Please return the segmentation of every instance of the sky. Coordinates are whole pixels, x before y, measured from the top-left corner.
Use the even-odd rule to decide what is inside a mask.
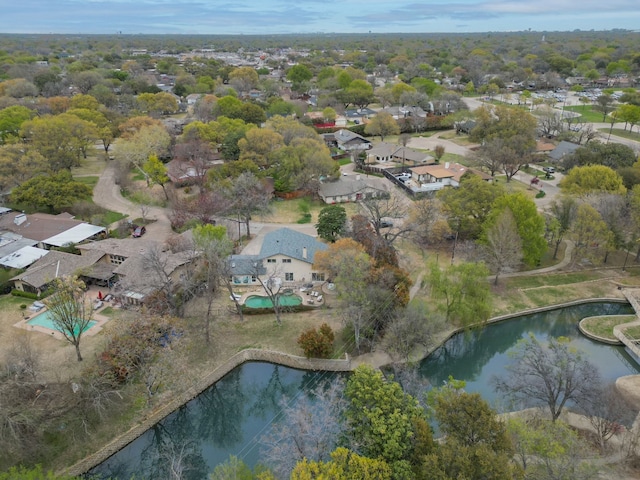
[[[80,33],[111,34],[119,32],[126,34],[247,34],[337,33],[456,32],[519,31],[530,29],[536,31],[606,30],[618,28],[633,30],[640,30],[640,2],[635,0],[460,0],[453,2],[439,0],[283,0],[0,0],[0,33]]]

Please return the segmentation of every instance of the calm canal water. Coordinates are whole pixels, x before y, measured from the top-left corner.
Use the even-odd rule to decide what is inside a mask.
[[[238,367],[198,397],[165,419],[145,434],[92,471],[98,478],[129,479],[134,475],[137,480],[167,478],[168,459],[182,456],[191,467],[184,478],[196,480],[206,478],[216,465],[228,459],[229,455],[236,455],[252,467],[258,462],[259,440],[273,420],[277,420],[280,402],[283,396],[290,398],[310,392],[321,379],[333,378],[334,374],[305,372],[270,364],[253,362]],[[493,375],[503,374],[505,365],[509,362],[508,351],[521,339],[532,333],[541,339],[562,336],[570,337],[572,344],[586,352],[587,357],[600,368],[603,378],[610,380],[626,375],[640,372],[640,368],[626,353],[622,347],[614,347],[596,343],[582,336],[577,329],[577,323],[581,318],[592,315],[633,313],[630,306],[616,303],[608,304],[598,303],[581,305],[518,318],[489,326],[483,330],[455,336],[421,363],[419,372],[435,386],[441,385],[450,375],[467,382],[467,391],[480,393],[497,408],[505,409],[491,388],[490,380]]]

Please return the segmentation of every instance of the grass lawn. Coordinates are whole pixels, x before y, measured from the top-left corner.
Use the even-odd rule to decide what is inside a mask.
[[[578,105],[576,106],[565,106],[565,110],[575,112],[580,114],[580,119],[587,122],[598,123],[606,122],[607,120],[603,120],[603,115],[600,111],[595,110],[593,105]]]
[[[272,201],[270,205],[271,207],[271,212],[264,215],[256,216],[257,220],[262,222],[277,223],[295,223],[300,221],[306,212],[310,213],[311,217],[305,223],[316,224],[318,216],[321,209],[328,205],[320,200],[309,201],[306,197],[297,199]],[[346,209],[348,219],[357,212],[357,205],[353,203],[345,203],[340,205]]]
[[[608,128],[602,128],[598,130],[603,133],[608,135],[610,131],[612,135],[636,141],[640,141],[640,133],[636,132],[631,132],[631,131],[618,128],[613,128],[612,130]]]
[[[352,163],[350,158],[349,157],[345,157],[338,160],[337,161],[340,166],[348,165],[348,164]]]
[[[79,166],[72,168],[71,172],[73,177],[80,175],[100,175],[104,171],[106,164],[104,157],[104,151],[96,149],[95,154],[89,156],[85,159],[81,159]]]
[[[462,164],[462,165],[466,165],[467,161],[466,162],[466,157],[461,155],[450,153],[449,153],[445,151],[445,152],[441,159],[439,163],[444,164],[442,163],[449,162],[454,162]],[[433,154],[433,151],[429,153]]]
[[[640,339],[640,326],[632,326],[634,327],[629,327],[624,329],[623,332],[624,330],[625,335],[634,339]],[[635,316],[631,316],[629,317],[633,317],[632,320],[636,318]]]
[[[617,340],[613,333],[613,327],[617,325],[633,321],[637,317],[634,315],[605,315],[603,316],[591,317],[582,322],[582,327],[590,333],[597,336],[613,341]]]
[[[74,180],[80,183],[82,183],[89,186],[89,187],[94,188],[98,182],[99,178],[99,176],[95,176],[91,175],[89,176],[84,176],[74,177]]]
[[[537,189],[530,189],[528,184],[526,184],[514,179],[508,182],[506,180],[506,175],[496,175],[495,178],[496,182],[502,186],[506,191],[510,193],[521,192],[527,195],[529,197],[533,199],[539,190]]]
[[[553,274],[546,274],[524,277],[504,278],[499,280],[499,285],[492,288],[493,292],[494,307],[492,315],[498,315],[517,312],[527,309],[559,304],[586,298],[622,298],[615,282],[619,277],[614,271],[606,270],[590,270],[588,271]]]

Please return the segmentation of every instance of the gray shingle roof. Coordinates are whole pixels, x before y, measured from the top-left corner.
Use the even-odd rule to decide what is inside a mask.
[[[258,255],[232,255],[229,259],[232,275],[263,275],[267,272],[262,262],[262,258]]]
[[[326,250],[327,245],[317,240],[313,237],[287,228],[282,228],[266,234],[261,248],[260,257],[265,258],[280,254],[284,255],[312,264],[316,252]]]
[[[580,147],[580,145],[565,141],[561,141],[554,150],[549,153],[549,157],[557,161],[561,160],[565,156],[574,152]]]

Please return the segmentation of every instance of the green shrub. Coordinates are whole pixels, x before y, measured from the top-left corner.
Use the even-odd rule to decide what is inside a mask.
[[[53,293],[53,291],[49,289],[46,290],[39,295],[35,293],[26,292],[16,289],[11,290],[11,295],[14,296],[26,298],[33,300],[36,300],[40,299],[45,298]]]
[[[17,289],[13,289],[11,292],[11,295],[30,299],[35,300],[39,298],[37,294],[29,292],[25,292]]]
[[[541,190],[536,194],[535,198],[541,198],[545,196],[547,194],[542,190]]]

